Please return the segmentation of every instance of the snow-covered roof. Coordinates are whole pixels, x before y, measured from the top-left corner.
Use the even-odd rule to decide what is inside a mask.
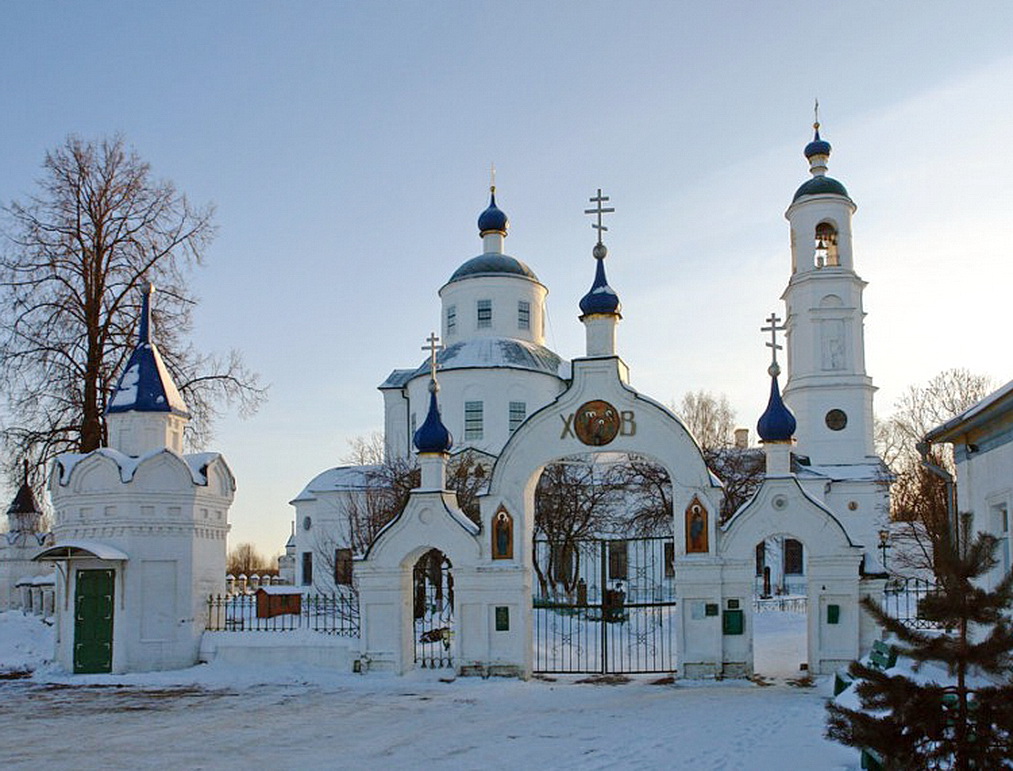
[[[377,482],[377,474],[383,467],[379,465],[363,465],[359,466],[342,466],[329,469],[315,476],[290,503],[306,500],[313,500],[319,493],[363,490],[375,486]]]
[[[114,391],[107,407],[107,413],[118,413],[131,411],[146,412],[170,412],[185,416],[190,414],[150,335],[150,296],[153,290],[150,285],[144,293],[138,345],[132,353]]]
[[[801,480],[818,478],[836,482],[859,481],[887,481],[890,477],[890,473],[887,467],[880,461],[871,461],[866,463],[837,465],[812,465],[794,464],[793,471]]]
[[[416,371],[415,369],[396,369],[377,387],[381,390],[398,388],[402,388],[414,375]]]
[[[438,370],[442,372],[458,369],[506,368],[534,371],[560,377],[561,358],[546,347],[524,340],[491,336],[475,338],[453,344],[437,354]],[[430,374],[430,363],[427,358],[407,379]]]
[[[148,460],[163,453],[169,454],[181,460],[187,465],[194,483],[202,486],[207,484],[206,468],[216,459],[221,458],[221,454],[212,452],[180,455],[167,448],[158,449],[136,457],[127,455],[111,448],[100,448],[90,453],[68,453],[58,456],[56,460],[56,467],[59,473],[59,481],[62,486],[67,484],[75,467],[86,458],[97,455],[107,458],[115,462],[119,469],[122,483],[130,483],[138,467]]]
[[[1003,386],[963,412],[927,433],[925,437],[927,441],[944,442],[951,441],[955,434],[971,429],[981,422],[987,419],[986,413],[994,409],[1004,407],[1001,403],[1009,397],[1013,397],[1013,379]],[[1013,410],[1013,398],[1010,398],[1006,409]]]
[[[118,561],[129,561],[128,555],[119,549],[108,544],[95,541],[71,539],[45,549],[34,557],[34,561],[74,559],[75,558],[96,558],[101,560]]]

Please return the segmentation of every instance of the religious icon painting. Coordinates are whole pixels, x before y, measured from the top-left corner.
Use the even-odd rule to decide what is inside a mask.
[[[685,524],[686,554],[709,553],[708,513],[695,495],[685,512]]]
[[[513,520],[505,508],[500,507],[493,519],[492,526],[492,556],[493,560],[504,559],[513,559]]]
[[[574,419],[574,430],[577,437],[583,444],[590,446],[602,446],[611,442],[619,432],[621,425],[620,412],[611,404],[602,400],[594,400],[585,403],[577,409]]]

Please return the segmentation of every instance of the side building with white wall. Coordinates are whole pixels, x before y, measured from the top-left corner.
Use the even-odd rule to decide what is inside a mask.
[[[182,454],[183,434],[190,415],[150,336],[150,286],[145,293],[138,343],[112,396],[106,416],[110,445],[85,454],[65,454],[56,459],[50,476],[49,489],[55,514],[53,545],[43,550],[35,559],[57,563],[57,612],[56,659],[63,668],[76,673],[145,671],[186,667],[197,663],[200,639],[206,625],[208,596],[224,593],[228,515],[235,491],[235,480],[223,457],[216,453]]]
[[[985,578],[987,588],[993,588],[1010,569],[1013,564],[1013,541],[1011,537],[1010,513],[1013,508],[1013,379],[1002,387],[962,413],[928,433],[925,438],[929,443],[952,443],[956,470],[956,505],[959,515],[971,515],[971,533],[982,531],[990,533],[998,539],[997,565]]]

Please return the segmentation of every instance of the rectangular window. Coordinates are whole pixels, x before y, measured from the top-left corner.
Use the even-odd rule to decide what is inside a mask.
[[[530,303],[526,301],[518,301],[518,329],[525,330],[530,329]]]
[[[491,300],[477,300],[477,328],[489,328],[492,324],[492,304]]]
[[[313,552],[302,552],[302,585],[307,586],[312,585],[313,581]]]
[[[667,580],[675,577],[675,545],[673,541],[664,541],[664,575]]]
[[[338,548],[335,550],[334,573],[334,581],[336,585],[351,585],[352,581],[353,561],[351,548]]]
[[[465,440],[475,440],[483,438],[483,402],[479,401],[465,401]]]
[[[608,571],[610,580],[626,580],[628,576],[628,544],[625,540],[608,542]]]
[[[446,315],[446,327],[448,336],[456,332],[456,305],[447,306]]]
[[[803,547],[802,543],[794,539],[789,539],[784,540],[784,558],[783,565],[785,575],[799,575],[803,574]]]
[[[512,433],[522,424],[526,417],[526,402],[517,402],[511,401],[509,404],[509,432]]]
[[[417,418],[416,413],[412,412],[410,420],[410,431],[409,442],[411,442],[417,429]]]

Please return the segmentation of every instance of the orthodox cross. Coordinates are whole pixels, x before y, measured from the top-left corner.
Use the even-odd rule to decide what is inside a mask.
[[[494,161],[490,166],[490,191],[494,194],[496,185],[495,182],[495,177],[496,171]]]
[[[819,103],[816,97],[814,107],[814,127],[817,131],[820,125],[819,120]]]
[[[597,189],[597,196],[589,199],[590,202],[596,204],[596,208],[585,210],[584,213],[597,215],[597,221],[591,223],[591,227],[598,231],[598,244],[602,243],[602,232],[609,230],[606,226],[602,224],[602,214],[612,213],[616,210],[613,207],[603,208],[602,204],[610,200],[609,196],[603,196],[601,188]]]
[[[759,331],[766,332],[770,332],[772,340],[764,345],[772,349],[773,359],[774,366],[777,364],[777,351],[783,349],[783,346],[777,343],[777,332],[786,330],[786,326],[779,325],[780,319],[775,313],[771,313],[770,317],[765,320],[771,325],[764,327]]]
[[[440,343],[440,339],[433,331],[426,341],[428,345],[423,346],[421,350],[430,352],[430,360],[431,378],[434,382],[436,378],[437,362],[437,352],[442,350],[444,346]]]

